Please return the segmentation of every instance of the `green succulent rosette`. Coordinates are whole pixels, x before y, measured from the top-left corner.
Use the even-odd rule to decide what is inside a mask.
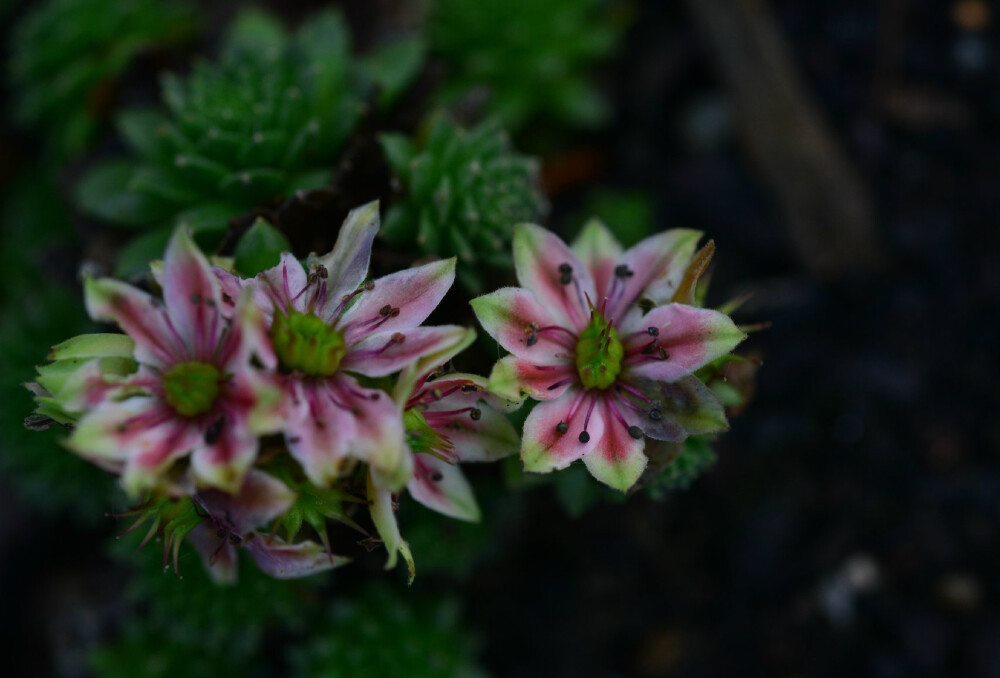
[[[59,158],[79,154],[95,136],[103,113],[109,108],[113,98],[114,83],[138,54],[154,48],[181,42],[193,36],[198,23],[195,9],[187,3],[158,0],[50,0],[38,4],[24,16],[12,31],[10,48],[9,79],[14,95],[14,115],[19,123],[44,133],[49,153]]]
[[[482,285],[482,266],[505,269],[511,267],[510,246],[514,224],[525,221],[538,221],[547,211],[547,203],[540,189],[538,160],[518,153],[511,147],[509,136],[494,119],[469,129],[461,127],[446,116],[440,114],[433,117],[416,139],[397,134],[385,134],[380,138],[389,164],[402,189],[402,200],[390,209],[381,234],[394,245],[415,246],[426,255],[442,257],[457,256],[459,261],[458,277],[468,289],[479,290]]]
[[[163,110],[128,110],[118,118],[119,131],[133,157],[97,166],[77,185],[77,200],[85,211],[105,221],[125,228],[150,229],[122,251],[118,273],[124,275],[143,270],[147,262],[160,254],[175,224],[187,223],[203,246],[212,246],[224,234],[228,220],[269,201],[329,184],[339,152],[358,122],[367,85],[371,80],[351,61],[349,33],[340,15],[330,10],[316,16],[291,35],[276,20],[254,9],[240,15],[224,38],[217,62],[199,61],[187,77],[168,73],[161,82]]]

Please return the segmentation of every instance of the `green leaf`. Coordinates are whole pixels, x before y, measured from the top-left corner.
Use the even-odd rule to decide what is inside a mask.
[[[170,146],[163,138],[165,126],[169,124],[165,116],[156,110],[146,109],[124,110],[117,118],[117,128],[127,145],[140,157],[148,161],[154,161],[169,157],[171,150]]]
[[[416,155],[417,151],[411,140],[402,134],[386,133],[379,136],[379,141],[391,169],[404,185],[409,184],[410,178],[410,163]]]
[[[388,44],[367,55],[360,63],[361,71],[375,82],[380,89],[378,105],[383,110],[393,105],[417,75],[423,64],[427,48],[425,40],[419,36],[411,36]]]
[[[149,263],[162,257],[173,230],[172,228],[166,227],[151,231],[135,238],[119,251],[115,267],[115,276],[122,278],[130,278],[143,276],[149,273]]]
[[[128,226],[148,226],[162,221],[170,212],[169,205],[162,200],[130,190],[129,185],[136,167],[128,161],[117,161],[98,166],[83,177],[76,190],[76,199],[81,209],[87,213],[117,225]]]
[[[252,277],[261,272],[275,266],[279,263],[281,253],[290,250],[290,244],[283,234],[263,219],[258,218],[240,239],[236,246],[234,264],[237,271],[245,277]]]

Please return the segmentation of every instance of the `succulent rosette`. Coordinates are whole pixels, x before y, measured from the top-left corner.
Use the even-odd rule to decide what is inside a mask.
[[[625,251],[600,222],[591,221],[571,247],[544,228],[526,224],[516,226],[513,241],[514,265],[520,287],[507,287],[471,301],[481,325],[511,354],[496,363],[488,383],[492,391],[517,401],[527,396],[539,401],[524,424],[521,457],[527,471],[546,473],[581,459],[595,478],[623,492],[636,483],[646,466],[645,439],[679,442],[689,435],[721,431],[727,426],[723,407],[707,387],[692,374],[697,369],[732,350],[745,336],[724,313],[668,301],[682,288],[701,233],[678,228],[655,235]]]
[[[323,257],[309,256],[305,267],[290,253],[283,254],[278,265],[247,280],[218,268],[215,272],[223,287],[223,308],[236,310],[236,300],[247,289],[263,317],[273,350],[262,356],[264,366],[276,371],[281,391],[282,428],[289,453],[299,462],[310,481],[322,488],[350,472],[359,461],[368,464],[378,487],[400,489],[414,471],[400,409],[387,392],[362,383],[395,374],[424,356],[441,350],[467,331],[458,326],[420,327],[454,282],[455,259],[440,261],[394,273],[373,281],[366,280],[373,240],[379,227],[378,203],[370,203],[351,212],[342,227],[333,250]]]
[[[419,503],[441,514],[464,521],[479,522],[481,514],[471,486],[459,467],[459,463],[496,461],[518,452],[520,437],[503,412],[511,410],[511,404],[487,391],[487,379],[476,375],[448,371],[444,366],[429,370],[429,365],[443,365],[475,341],[475,331],[467,329],[439,352],[428,355],[402,372],[394,390],[394,397],[403,413],[408,447],[413,456],[413,474],[405,485],[409,495]],[[414,564],[408,546],[402,539],[392,508],[392,493],[369,483],[368,491],[372,517],[389,553],[387,568],[395,566],[397,551],[403,554],[413,575]]]
[[[177,488],[208,487],[237,492],[258,451],[258,435],[275,430],[280,421],[278,391],[272,379],[251,367],[252,358],[268,361],[272,355],[262,317],[247,294],[235,301],[231,312],[224,315],[221,289],[207,260],[184,229],[177,229],[171,239],[158,277],[163,289],[163,302],[143,291],[114,279],[87,279],[85,291],[87,309],[93,319],[114,322],[134,341],[135,371],[125,375],[102,374],[95,361],[75,406],[84,410],[66,444],[81,456],[121,474],[122,487],[133,496],[150,489],[171,486]],[[186,459],[186,472],[176,463]]]

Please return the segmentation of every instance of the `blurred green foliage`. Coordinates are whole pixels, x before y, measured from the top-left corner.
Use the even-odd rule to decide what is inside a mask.
[[[60,446],[59,441],[65,434],[57,428],[41,432],[26,430],[23,421],[35,408],[31,394],[21,385],[35,377],[35,366],[45,362],[48,347],[93,327],[85,315],[80,290],[65,286],[66,271],[60,269],[69,253],[58,249],[71,247],[73,236],[70,220],[55,188],[43,172],[28,170],[5,193],[0,216],[5,245],[0,250],[0,280],[4,294],[0,307],[0,372],[4,377],[0,384],[0,428],[5,432],[0,439],[0,466],[16,491],[36,509],[49,513],[63,511],[77,521],[92,522],[103,516],[114,490],[113,478]]]
[[[479,87],[487,88],[490,95],[488,110],[501,118],[510,130],[519,131],[529,123],[543,121],[571,127],[591,128],[606,122],[610,115],[610,107],[605,97],[590,79],[594,66],[611,55],[617,45],[628,16],[619,10],[623,6],[596,0],[434,0],[428,18],[428,29],[431,51],[445,60],[450,70],[441,94],[444,102],[453,102]]]
[[[79,154],[94,137],[102,117],[111,108],[116,80],[138,54],[156,47],[177,43],[193,37],[198,24],[198,15],[189,3],[159,0],[49,0],[34,5],[13,29],[9,49],[9,75],[14,97],[14,115],[19,122],[35,129],[55,160]]]
[[[381,139],[389,164],[403,189],[403,199],[388,211],[381,235],[396,245],[417,246],[422,253],[440,257],[457,256],[459,260],[459,278],[473,292],[482,288],[481,265],[503,268],[511,267],[510,248],[513,224],[525,221],[537,221],[547,212],[547,204],[540,190],[538,161],[513,151],[507,135],[495,121],[488,121],[470,129],[462,128],[442,113],[432,117],[416,139],[397,134],[384,134]]]

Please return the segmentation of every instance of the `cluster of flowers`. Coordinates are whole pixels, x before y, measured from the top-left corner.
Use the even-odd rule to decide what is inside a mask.
[[[399,553],[414,568],[394,516],[394,498],[405,488],[416,501],[453,518],[476,521],[480,511],[458,462],[489,462],[520,452],[526,471],[549,472],[581,459],[596,479],[625,492],[646,469],[645,439],[673,442],[726,427],[722,405],[692,372],[732,350],[744,335],[724,313],[675,302],[689,293],[701,270],[695,250],[700,233],[684,230],[666,231],[624,252],[602,224],[591,222],[571,248],[540,226],[516,226],[513,253],[519,288],[504,288],[471,301],[482,327],[511,354],[497,363],[488,379],[442,368],[476,339],[473,329],[422,325],[454,283],[455,259],[429,263],[372,280],[367,277],[372,245],[380,224],[377,203],[355,209],[344,223],[331,253],[302,262],[285,252],[276,266],[248,280],[231,273],[222,259],[214,267],[182,228],[177,230],[152,273],[163,300],[114,279],[86,280],[86,306],[93,319],[116,323],[126,334],[83,334],[55,347],[32,388],[42,414],[73,429],[66,444],[79,455],[115,473],[129,496],[147,498],[137,511],[165,541],[164,562],[185,538],[197,548],[218,581],[234,578],[237,548],[245,550],[263,571],[277,577],[295,577],[331,568],[347,560],[331,553],[324,525],[328,517],[362,528],[339,506],[343,501],[365,505],[394,566]],[[541,402],[530,412],[520,436],[505,414],[530,398]],[[300,537],[303,520],[314,527],[320,543]]]

